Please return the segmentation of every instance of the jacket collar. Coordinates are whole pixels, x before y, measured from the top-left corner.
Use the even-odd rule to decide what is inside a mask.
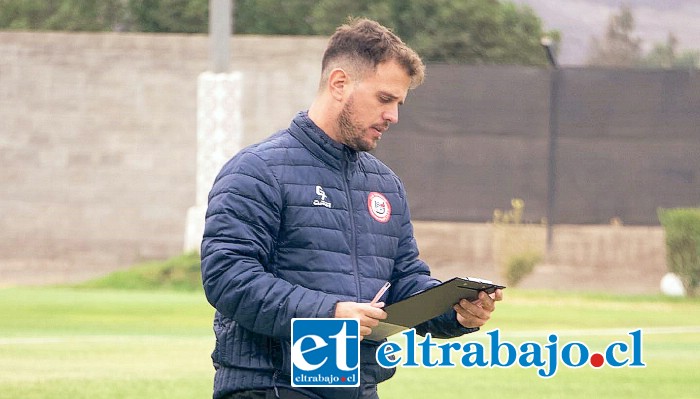
[[[352,165],[357,161],[358,155],[357,151],[333,140],[319,127],[309,118],[307,110],[298,113],[292,121],[289,129],[292,135],[298,140],[311,152],[330,166],[339,170],[343,170],[343,164],[347,162]]]

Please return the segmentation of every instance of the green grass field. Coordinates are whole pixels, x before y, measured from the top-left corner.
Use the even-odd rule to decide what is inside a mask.
[[[133,398],[166,399],[211,397],[213,371],[209,357],[214,343],[210,326],[213,312],[200,292],[114,290],[101,288],[5,288],[0,293],[0,398],[94,398]],[[450,369],[399,369],[396,377],[380,386],[381,398],[460,398],[477,395],[504,398],[700,398],[700,302],[696,299],[545,293],[507,289],[506,300],[500,304],[488,329],[500,327],[502,339],[517,343],[524,340],[544,341],[551,332],[558,332],[562,344],[576,340],[586,343],[592,350],[601,350],[612,341],[630,341],[625,332],[644,328],[643,353],[647,368],[567,368],[561,365],[557,374],[551,379],[540,379],[534,369],[508,368],[465,369],[460,366]],[[485,343],[485,331],[467,337]]]

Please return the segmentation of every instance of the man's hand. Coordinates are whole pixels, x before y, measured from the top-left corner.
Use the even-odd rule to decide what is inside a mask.
[[[503,300],[503,293],[501,289],[497,289],[493,294],[489,295],[484,292],[480,292],[478,298],[472,302],[463,299],[453,307],[457,314],[457,321],[463,326],[469,328],[482,327],[490,318],[492,313],[495,309],[495,302]]]
[[[368,303],[344,302],[337,302],[335,310],[334,318],[355,318],[359,320],[361,340],[366,336],[371,334],[372,328],[378,326],[379,320],[387,319],[387,314],[382,309],[385,303],[381,302],[372,304]]]

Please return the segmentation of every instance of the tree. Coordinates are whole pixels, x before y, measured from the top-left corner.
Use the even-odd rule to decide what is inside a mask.
[[[641,57],[641,40],[633,34],[635,27],[634,17],[630,6],[622,5],[618,14],[613,14],[609,20],[605,35],[602,39],[592,38],[590,52],[588,62],[589,65],[622,67],[632,67],[639,64]]]
[[[94,31],[123,30],[126,12],[123,0],[66,0],[56,1],[34,0],[0,0],[0,29],[47,30]]]
[[[394,28],[395,16],[391,16],[391,12],[395,9],[394,5],[395,1],[389,0],[378,1],[364,0],[347,1],[341,0],[319,0],[312,11],[311,20],[315,34],[322,35],[329,35],[333,33],[336,27],[347,21],[348,17],[366,17],[371,18],[383,24]],[[394,31],[400,35],[402,34],[396,30]]]
[[[133,30],[144,32],[168,32],[191,33],[206,33],[208,29],[208,0],[128,0],[128,11],[133,24]]]
[[[313,10],[312,17],[316,33],[326,35],[350,16],[364,16],[374,19],[391,28],[427,61],[454,63],[500,63],[534,65],[544,65],[547,61],[539,43],[542,36],[548,34],[557,39],[559,35],[555,32],[544,32],[540,20],[529,7],[520,7],[510,3],[502,3],[496,0],[361,0],[350,2],[339,0],[321,0]]]
[[[234,32],[241,34],[329,35],[350,16],[372,18],[391,28],[421,55],[426,61],[456,63],[545,65],[545,55],[539,43],[542,36],[549,35],[556,39],[560,36],[555,32],[544,32],[541,21],[530,8],[496,0],[300,0],[236,0],[235,5]],[[0,0],[0,28],[20,29],[93,30],[122,30],[152,32],[206,33],[208,29],[208,0]]]
[[[412,3],[405,17],[410,23],[402,25],[409,30],[402,35],[426,61],[473,63],[498,63],[507,51],[507,47],[502,40],[508,29],[503,22],[503,12],[499,3],[486,0],[462,1],[439,0],[431,4],[427,2]],[[538,45],[538,52],[541,60],[545,61],[542,50]],[[535,42],[539,42],[539,37],[535,37]]]
[[[58,30],[71,31],[123,31],[205,33],[208,28],[208,0],[55,0],[51,1],[41,0],[0,0],[0,29]]]
[[[665,43],[656,43],[648,53],[644,54],[642,50],[642,41],[634,35],[635,22],[632,10],[627,6],[622,6],[618,14],[614,14],[610,17],[604,38],[600,39],[593,37],[588,61],[589,65],[620,67],[676,68],[700,68],[700,52],[693,50],[688,50],[678,53],[678,38],[670,31]]]
[[[641,60],[640,65],[645,67],[654,68],[663,68],[667,69],[674,68],[680,68],[691,69],[700,67],[700,52],[692,50],[687,50],[679,54],[677,49],[678,41],[676,37],[673,33],[669,32],[666,43],[657,43],[647,55]]]
[[[316,0],[237,0],[235,8],[235,33],[242,34],[266,34],[289,35],[310,35],[315,33],[311,23],[311,13]]]

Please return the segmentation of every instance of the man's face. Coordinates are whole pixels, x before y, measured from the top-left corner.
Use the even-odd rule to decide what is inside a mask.
[[[341,142],[351,148],[358,151],[368,151],[375,148],[382,135],[388,128],[390,123],[398,123],[398,108],[405,100],[411,83],[411,79],[402,67],[392,60],[378,65],[375,71],[368,72],[364,78],[354,84],[353,89],[337,119],[338,129]]]

